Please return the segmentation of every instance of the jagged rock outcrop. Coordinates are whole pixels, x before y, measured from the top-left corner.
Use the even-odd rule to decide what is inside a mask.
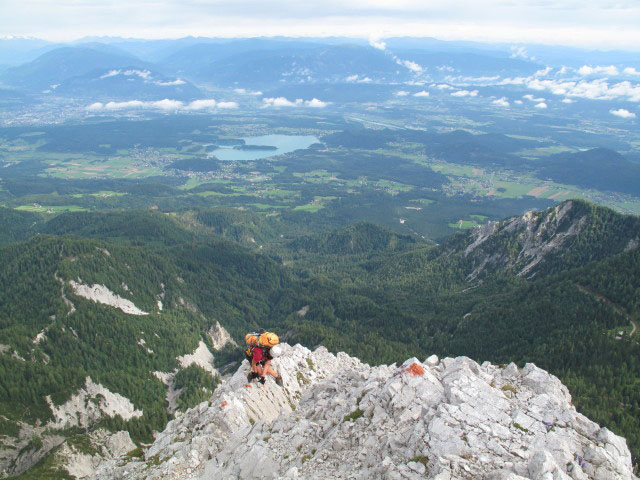
[[[102,429],[98,429],[90,434],[81,448],[68,442],[64,443],[54,454],[54,461],[61,466],[73,477],[77,479],[91,478],[97,466],[107,460],[123,457],[128,453],[134,451],[136,447],[130,437],[128,432],[122,431],[114,433],[110,433]]]
[[[621,216],[605,208],[592,205],[580,200],[569,200],[543,211],[532,211],[498,222],[489,222],[473,229],[463,235],[452,237],[445,245],[445,254],[462,253],[468,268],[467,280],[472,281],[498,271],[506,271],[528,279],[549,273],[555,272],[636,248],[640,221],[637,217]]]
[[[10,439],[10,443],[5,445],[3,441],[0,441],[0,478],[10,478],[22,474],[49,454],[49,452],[64,442],[64,437],[56,434],[45,434],[45,429],[41,427],[36,427],[20,422],[16,422],[20,429],[17,439]],[[33,441],[34,437],[41,436],[41,441],[34,443]],[[6,440],[1,435],[0,440]]]
[[[52,412],[53,419],[48,426],[52,428],[61,429],[75,427],[86,428],[96,423],[105,416],[113,418],[119,416],[126,420],[142,416],[143,412],[136,409],[129,399],[119,394],[112,392],[100,384],[96,384],[90,377],[86,377],[84,387],[79,389],[68,401],[61,405],[55,405],[49,395],[46,399]]]
[[[49,455],[48,463],[58,466],[59,471],[66,471],[74,478],[80,479],[89,478],[93,475],[96,467],[105,461],[122,457],[137,448],[126,431],[110,432],[103,429],[98,429],[88,434],[69,438],[53,433],[47,433],[48,429],[41,427],[34,427],[20,422],[21,428],[20,439],[15,448],[5,449],[0,448],[0,478],[11,478],[27,471],[43,459]],[[36,443],[33,438],[40,438]]]
[[[567,201],[544,212],[528,212],[521,216],[508,219],[502,222],[489,222],[471,231],[472,241],[465,250],[465,256],[475,258],[475,269],[469,275],[468,279],[473,280],[488,267],[505,267],[516,268],[518,276],[531,277],[535,275],[536,268],[544,262],[546,258],[563,248],[567,248],[570,243],[580,232],[587,218],[586,216],[577,217],[569,213],[575,208],[572,201]]]
[[[229,333],[217,320],[216,324],[212,326],[207,332],[207,333],[211,340],[213,349],[216,350],[220,350],[228,344],[236,347],[238,346]]]
[[[413,358],[401,365],[371,367],[345,354],[332,355],[323,346],[312,352],[303,347],[284,345],[284,355],[273,362],[285,380],[282,388],[269,379],[265,385],[246,383],[246,363],[216,390],[212,398],[171,421],[139,461],[112,460],[101,465],[93,476],[98,479],[202,479],[301,478],[328,479],[339,478],[535,480],[633,480],[631,457],[624,440],[575,411],[568,391],[557,378],[531,364],[520,370],[514,363],[504,368],[486,363],[480,365],[465,357],[442,359],[432,356],[423,363]]]

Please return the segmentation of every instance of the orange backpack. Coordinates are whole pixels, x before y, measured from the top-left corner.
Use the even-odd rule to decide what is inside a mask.
[[[247,349],[245,353],[248,359],[251,359],[253,347],[265,347],[270,348],[280,343],[278,337],[275,333],[269,332],[263,332],[261,333],[249,333],[245,336],[245,340],[247,345]]]

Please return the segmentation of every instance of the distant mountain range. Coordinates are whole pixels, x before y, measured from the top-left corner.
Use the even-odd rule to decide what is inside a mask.
[[[467,85],[481,84],[505,78],[528,78],[550,66],[556,67],[571,66],[570,71],[598,62],[619,67],[618,76],[625,68],[640,69],[636,56],[626,52],[592,52],[561,47],[518,46],[467,42],[446,42],[430,38],[390,38],[373,46],[361,39],[339,38],[287,38],[283,37],[232,39],[186,37],[174,40],[148,40],[109,38],[88,38],[62,45],[34,39],[0,39],[0,84],[30,94],[47,94],[95,101],[161,99],[186,100],[202,96],[207,89],[246,89],[289,98],[296,92],[296,97],[308,100],[315,98],[332,102],[389,100],[402,85],[420,86],[440,82]],[[136,69],[150,72],[165,86],[176,87],[159,89],[157,82],[136,82],[135,78],[103,80],[102,76],[111,71]],[[522,94],[512,98],[509,89],[493,86],[481,95],[518,100]],[[607,116],[612,105],[606,104],[600,114]],[[183,82],[179,86],[170,82]]]
[[[152,67],[151,65],[127,54],[114,53],[100,49],[80,47],[62,47],[43,54],[29,63],[8,69],[1,76],[2,81],[12,86],[32,91],[38,91],[50,89],[72,78],[86,75],[95,70],[106,72],[113,69],[134,68],[144,69]]]
[[[541,162],[539,173],[540,178],[550,178],[559,183],[572,184],[584,187],[607,191],[617,191],[640,196],[640,164],[629,160],[616,152],[605,148],[597,148],[575,153],[565,153],[551,156],[547,161]]]
[[[155,41],[94,41],[59,47],[50,44],[26,42],[34,48],[49,50],[28,62],[6,68],[0,76],[0,81],[9,86],[29,92],[37,93],[55,89],[55,95],[78,97],[110,97],[121,99],[156,98],[163,95],[153,83],[130,85],[135,79],[131,77],[122,82],[115,78],[101,82],[107,72],[120,70],[148,70],[165,83],[178,80],[228,88],[274,89],[283,86],[335,84],[394,84],[422,78],[433,80],[444,79],[451,75],[476,77],[509,72],[518,75],[530,75],[541,66],[533,62],[510,58],[507,54],[481,50],[448,52],[420,50],[414,44],[412,49],[381,50],[359,42],[349,40],[325,42],[320,39],[309,40],[256,38],[235,40],[191,39]],[[176,90],[165,89],[166,98],[181,99],[196,96],[200,93],[193,84]]]
[[[138,100],[160,100],[167,99],[185,101],[199,99],[205,96],[201,89],[189,82],[180,78],[166,76],[154,71],[131,66],[122,68],[106,70],[102,69],[96,69],[83,75],[73,77],[63,80],[55,89],[55,95],[91,98],[97,101]]]

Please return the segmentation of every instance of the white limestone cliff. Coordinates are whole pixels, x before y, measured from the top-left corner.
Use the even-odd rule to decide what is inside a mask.
[[[97,284],[89,286],[71,280],[69,283],[72,288],[74,293],[79,296],[96,302],[117,308],[128,314],[137,315],[148,315],[148,313],[141,310],[131,301],[113,293],[106,286]]]
[[[323,346],[312,352],[301,346],[284,346],[284,354],[272,363],[282,374],[285,386],[279,387],[270,378],[265,385],[246,382],[247,362],[215,391],[212,398],[171,421],[139,461],[110,460],[97,468],[94,479],[276,479],[330,479],[355,478],[408,479],[429,478],[437,480],[470,479],[499,480],[633,480],[631,456],[624,440],[579,414],[572,405],[568,390],[553,376],[531,364],[520,370],[513,364],[503,368],[486,363],[480,365],[466,357],[439,359],[433,355],[423,363],[413,358],[401,365],[371,367],[343,353],[332,355]]]
[[[212,343],[213,349],[217,351],[222,349],[228,344],[237,347],[237,344],[232,338],[228,331],[216,320],[216,324],[211,327],[207,332],[210,338]]]
[[[84,387],[79,389],[71,398],[61,405],[55,405],[49,395],[45,398],[52,412],[53,419],[48,424],[49,428],[62,429],[76,427],[88,428],[105,416],[112,418],[119,416],[126,420],[143,416],[143,412],[136,409],[129,399],[109,390],[101,384],[96,384],[90,377],[86,377]]]

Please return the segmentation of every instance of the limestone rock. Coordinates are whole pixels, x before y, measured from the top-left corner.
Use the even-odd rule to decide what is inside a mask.
[[[93,478],[102,480],[171,478],[176,479],[331,479],[354,478],[406,479],[565,480],[604,479],[637,480],[632,473],[631,457],[625,441],[576,412],[568,392],[558,379],[531,364],[520,370],[514,364],[504,369],[486,362],[481,365],[465,357],[439,359],[430,356],[424,363],[414,357],[401,365],[371,367],[341,352],[335,356],[322,347],[312,352],[301,346],[284,346],[284,354],[273,361],[285,384],[280,388],[269,378],[264,385],[246,382],[247,362],[215,391],[211,399],[172,420],[147,451],[144,459],[126,463],[115,459],[98,466]]]
[[[216,320],[216,324],[211,327],[207,332],[212,342],[213,350],[220,350],[228,344],[237,347],[237,343],[233,340],[227,330]]]
[[[54,405],[50,397],[45,397],[53,414],[53,421],[49,422],[50,427],[58,429],[68,428],[77,426],[86,428],[92,425],[105,416],[113,418],[118,415],[126,420],[142,416],[144,412],[136,409],[132,403],[126,398],[109,390],[105,387],[92,381],[91,377],[86,377],[84,387],[80,389],[66,402],[62,405]]]

